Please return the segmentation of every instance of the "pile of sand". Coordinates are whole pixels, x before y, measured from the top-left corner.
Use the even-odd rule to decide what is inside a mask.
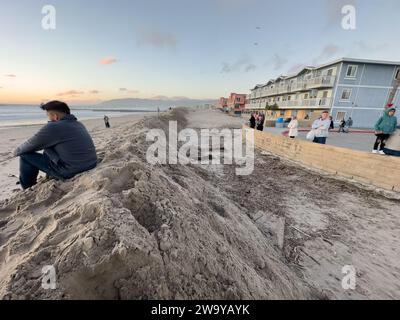
[[[98,149],[101,162],[96,169],[64,183],[52,180],[44,182],[0,204],[0,298],[7,299],[241,299],[313,298],[311,291],[297,275],[286,266],[277,245],[277,237],[272,233],[267,235],[256,227],[251,216],[241,210],[227,195],[220,191],[208,181],[205,169],[188,166],[151,166],[144,161],[147,144],[144,139],[149,122],[143,121],[133,126],[127,124],[113,130],[109,137]],[[53,265],[56,271],[57,289],[48,291],[42,288],[42,266]],[[166,127],[167,119],[151,122],[153,126]],[[183,120],[182,115],[176,114],[171,116]]]

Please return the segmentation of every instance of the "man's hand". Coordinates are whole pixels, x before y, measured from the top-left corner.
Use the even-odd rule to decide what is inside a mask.
[[[18,148],[17,148],[13,150],[12,153],[13,157],[18,157],[19,156],[18,152],[19,152]]]

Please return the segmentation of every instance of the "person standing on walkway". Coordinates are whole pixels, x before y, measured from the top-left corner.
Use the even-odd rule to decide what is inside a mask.
[[[326,144],[326,141],[329,134],[329,130],[331,123],[330,119],[329,118],[329,113],[328,111],[324,111],[321,115],[321,117],[314,121],[312,127],[315,136],[313,142],[315,143],[322,144]]]
[[[354,123],[352,118],[350,116],[346,123],[347,128],[348,128],[347,132],[349,132],[352,127]]]
[[[339,129],[338,133],[345,132],[344,127],[345,129],[346,123],[346,122],[344,118],[343,118],[340,123],[339,128]]]
[[[256,119],[254,115],[254,113],[253,114],[252,112],[251,117],[249,121],[251,130],[252,129],[255,129],[256,125]]]
[[[396,108],[393,107],[393,104],[389,104],[384,112],[383,116],[381,116],[375,125],[375,131],[376,139],[372,153],[377,154],[385,155],[384,149],[385,149],[386,142],[389,138],[395,131],[397,126],[397,117],[395,116]]]
[[[105,115],[104,118],[105,127],[108,128],[110,128],[109,117]]]
[[[264,114],[260,113],[262,114],[259,114],[257,122],[257,130],[262,131],[264,130],[264,123],[265,119]]]
[[[331,116],[329,117],[330,121],[330,126],[329,130],[334,130],[334,124],[333,117]]]
[[[291,139],[295,139],[298,135],[298,132],[299,124],[296,116],[293,116],[291,121],[288,125],[289,131],[289,136]]]

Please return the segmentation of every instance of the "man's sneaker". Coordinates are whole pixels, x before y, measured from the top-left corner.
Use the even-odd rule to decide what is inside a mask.
[[[378,154],[378,151],[377,150],[373,150],[372,153],[374,154]]]
[[[382,151],[379,151],[379,154],[382,155],[386,155],[384,151],[380,150]]]

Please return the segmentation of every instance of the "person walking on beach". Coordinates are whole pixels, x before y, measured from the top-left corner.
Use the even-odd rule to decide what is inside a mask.
[[[395,132],[397,125],[397,117],[395,116],[396,108],[393,107],[393,104],[390,104],[386,109],[375,125],[375,130],[376,140],[373,149],[372,153],[377,154],[385,155],[384,149],[385,149],[386,142],[391,135]]]
[[[43,127],[36,134],[21,145],[14,151],[14,155],[20,158],[20,183],[23,189],[30,188],[36,184],[39,171],[46,173],[49,177],[62,180],[71,178],[78,174],[95,168],[97,164],[97,159],[96,150],[91,137],[82,123],[78,122],[76,117],[70,113],[70,109],[64,102],[56,101],[52,101],[40,107],[47,113],[49,122]],[[43,150],[43,153],[37,152]]]
[[[296,116],[293,116],[291,121],[288,125],[289,131],[289,136],[291,139],[295,139],[298,135],[298,130],[299,124]]]
[[[105,127],[108,128],[110,128],[109,117],[105,115],[104,118]]]
[[[256,119],[254,115],[254,113],[253,114],[252,112],[251,117],[249,121],[251,130],[252,129],[255,129],[256,123]]]
[[[315,143],[322,144],[326,144],[326,141],[329,134],[329,130],[331,123],[330,119],[329,118],[329,113],[328,111],[324,111],[321,115],[321,117],[314,121],[313,126],[312,124],[312,129],[314,132],[314,137],[313,142]]]

